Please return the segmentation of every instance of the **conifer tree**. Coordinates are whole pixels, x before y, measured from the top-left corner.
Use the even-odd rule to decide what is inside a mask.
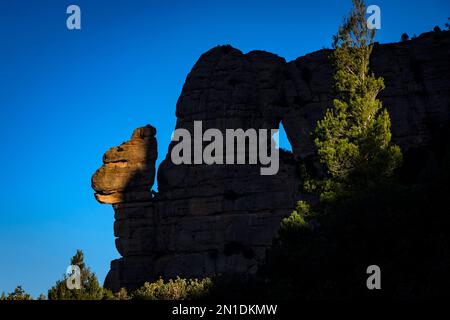
[[[21,285],[19,285],[14,289],[15,290],[7,295],[7,297],[3,292],[0,298],[0,300],[33,300],[33,299],[30,294],[26,293],[24,289],[23,289]]]
[[[323,119],[318,122],[315,134],[315,143],[320,161],[325,167],[328,176],[322,197],[333,196],[350,192],[373,185],[391,176],[394,170],[400,165],[402,157],[399,147],[391,144],[390,119],[389,114],[383,107],[381,101],[377,99],[379,92],[384,89],[384,83],[382,78],[374,76],[369,70],[370,56],[372,52],[375,30],[371,30],[367,27],[365,5],[363,0],[353,0],[353,9],[340,27],[338,32],[333,38],[333,46],[334,50],[331,55],[331,59],[334,70],[333,78],[334,90],[333,108],[327,110]]]
[[[85,265],[83,252],[81,250],[77,250],[76,254],[71,259],[71,265],[76,265],[80,268],[81,274],[80,279],[81,285],[81,289],[69,289],[66,284],[67,276],[64,276],[62,280],[58,280],[54,286],[48,292],[48,300],[99,300],[103,298],[104,294],[104,289],[100,286],[95,273],[92,273],[89,268]]]

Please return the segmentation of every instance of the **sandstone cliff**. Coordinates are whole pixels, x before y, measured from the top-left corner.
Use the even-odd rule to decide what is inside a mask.
[[[318,51],[288,63],[276,55],[261,51],[253,51],[246,54],[229,46],[219,46],[202,55],[188,75],[176,107],[177,128],[185,128],[193,132],[193,120],[203,120],[203,129],[278,128],[282,122],[294,153],[280,152],[280,171],[275,176],[260,176],[259,165],[174,165],[170,159],[171,143],[168,153],[158,169],[157,175],[159,191],[155,196],[151,191],[155,174],[156,146],[155,129],[150,126],[136,129],[130,141],[109,150],[104,157],[104,164],[93,176],[92,183],[98,202],[114,204],[115,218],[114,230],[117,249],[123,258],[113,261],[104,285],[114,290],[124,287],[132,289],[147,281],[163,276],[199,277],[226,272],[254,272],[270,244],[282,218],[290,213],[296,201],[306,196],[299,192],[298,162],[299,158],[312,169],[317,168],[312,141],[309,134],[326,108],[331,106],[331,71],[327,50]],[[386,86],[380,98],[391,114],[393,137],[407,155],[430,144],[435,133],[450,122],[450,32],[426,33],[411,41],[375,46],[371,67],[375,74],[384,77]]]

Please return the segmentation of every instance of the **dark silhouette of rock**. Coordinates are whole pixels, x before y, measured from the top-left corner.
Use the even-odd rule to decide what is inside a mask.
[[[110,271],[105,281],[105,286],[114,290],[124,287],[133,289],[145,282],[162,277],[199,277],[227,272],[254,272],[277,231],[281,219],[291,213],[296,201],[307,196],[300,194],[299,161],[320,172],[310,134],[327,107],[331,107],[331,67],[328,60],[329,50],[321,50],[287,63],[284,59],[265,51],[253,51],[246,54],[229,46],[219,46],[203,54],[188,75],[176,107],[177,128],[184,128],[193,133],[193,121],[202,120],[204,130],[209,128],[228,129],[271,129],[283,124],[294,153],[280,152],[280,171],[274,176],[260,176],[260,165],[174,165],[169,158],[174,144],[170,144],[168,153],[158,169],[158,194],[154,198],[151,193],[155,169],[156,150],[155,129],[149,126],[137,130],[130,141],[107,152],[104,157],[104,166],[97,171],[92,180],[97,199],[101,202],[113,204],[116,220],[114,226],[117,249],[123,258],[112,261]],[[371,67],[376,75],[384,77],[386,88],[380,96],[391,115],[393,138],[406,153],[428,145],[436,129],[448,124],[450,119],[450,32],[424,34],[408,42],[380,45],[375,45]]]

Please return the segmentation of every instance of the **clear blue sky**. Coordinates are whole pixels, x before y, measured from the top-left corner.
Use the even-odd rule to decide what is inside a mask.
[[[159,160],[164,157],[175,122],[175,104],[187,74],[202,53],[219,44],[230,44],[245,52],[260,49],[275,53],[289,60],[330,45],[331,38],[350,6],[350,0],[277,1],[174,1],[85,1],[16,0],[0,2],[0,206],[0,291],[11,291],[19,283],[34,295],[44,292],[64,273],[70,258],[78,247],[84,250],[87,262],[103,283],[111,259],[120,257],[114,246],[112,206],[98,204],[94,199],[90,184],[91,175],[101,164],[102,155],[109,147],[118,145],[129,138],[134,128],[150,123],[158,129]],[[382,27],[377,36],[378,42],[396,42],[404,31],[411,35],[431,30],[438,23],[442,28],[450,13],[449,0],[403,1],[368,1],[381,7]],[[69,4],[79,4],[82,14],[82,31],[69,31],[66,27],[66,9]],[[286,138],[281,137],[281,146],[287,146]]]

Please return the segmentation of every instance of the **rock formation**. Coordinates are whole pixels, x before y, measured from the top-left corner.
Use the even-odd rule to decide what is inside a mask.
[[[113,147],[106,152],[103,157],[103,166],[92,176],[92,187],[96,191],[95,196],[98,201],[102,203],[113,204],[128,202],[148,201],[151,197],[151,187],[154,183],[155,171],[155,162],[157,158],[157,154],[156,129],[148,124],[146,127],[139,128],[134,131],[130,140],[117,147]]]
[[[113,204],[115,215],[114,233],[116,237],[116,247],[123,258],[113,261],[104,285],[114,290],[124,287],[133,289],[145,282],[160,277],[198,277],[227,272],[254,272],[275,235],[281,219],[291,212],[297,200],[306,197],[299,192],[298,160],[301,160],[311,168],[318,168],[310,133],[326,108],[331,106],[331,68],[328,60],[329,50],[321,50],[287,63],[283,58],[263,51],[253,51],[246,54],[229,46],[219,46],[203,54],[188,75],[176,107],[177,128],[184,128],[192,132],[194,120],[203,120],[203,131],[209,128],[228,129],[271,129],[283,124],[294,153],[280,152],[280,171],[274,176],[263,176],[259,174],[260,165],[174,165],[170,159],[171,143],[168,154],[159,167],[157,176],[159,192],[154,196],[151,191],[155,173],[156,145],[155,130],[152,126],[136,129],[130,141],[109,150],[104,157],[104,165],[93,175],[92,184],[99,202]],[[380,96],[391,116],[393,137],[405,153],[429,145],[435,129],[448,124],[450,120],[450,32],[426,33],[411,41],[375,46],[371,66],[375,74],[384,77],[386,88]]]

